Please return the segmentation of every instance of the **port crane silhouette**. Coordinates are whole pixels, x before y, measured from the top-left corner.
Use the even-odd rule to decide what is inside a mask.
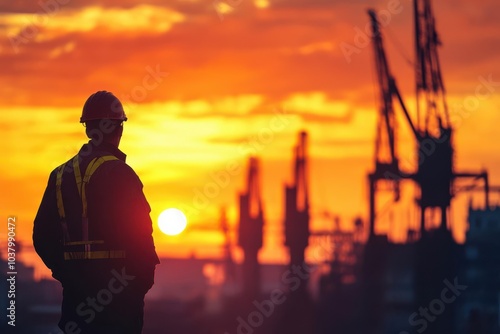
[[[416,87],[416,122],[410,115],[390,68],[384,48],[382,32],[375,11],[369,9],[372,31],[372,39],[375,57],[375,64],[379,89],[379,105],[376,129],[374,170],[368,174],[369,200],[369,237],[375,237],[377,195],[381,184],[385,183],[393,194],[395,203],[400,200],[400,183],[405,180],[413,181],[419,192],[416,202],[420,209],[420,237],[425,237],[428,231],[426,221],[426,211],[438,209],[441,215],[439,229],[444,230],[448,228],[448,212],[453,198],[457,191],[454,183],[461,178],[469,178],[474,181],[482,180],[484,184],[485,206],[489,208],[489,196],[488,175],[486,171],[474,172],[456,172],[454,166],[453,127],[450,120],[446,97],[446,90],[443,81],[438,53],[438,48],[441,44],[436,28],[430,0],[414,0],[415,17]],[[394,104],[399,104],[416,143],[417,168],[414,172],[401,169],[397,148],[398,125],[396,119]]]

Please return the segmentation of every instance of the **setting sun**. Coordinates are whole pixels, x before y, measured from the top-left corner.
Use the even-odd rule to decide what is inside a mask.
[[[165,234],[173,236],[179,234],[184,231],[187,225],[187,221],[186,217],[183,212],[178,209],[174,208],[170,208],[165,210],[159,215],[158,220],[158,225],[161,231]]]

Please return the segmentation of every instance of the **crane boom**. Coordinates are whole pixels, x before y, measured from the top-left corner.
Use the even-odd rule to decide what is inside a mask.
[[[420,128],[420,119],[422,110],[425,111],[424,124],[421,129],[423,132],[436,131],[441,123],[444,128],[450,127],[449,114],[445,96],[446,92],[442,76],[438,51],[438,47],[442,44],[436,29],[434,16],[430,0],[414,0],[415,30],[416,88],[418,124]]]
[[[389,168],[394,172],[399,171],[396,144],[396,123],[395,114],[393,106],[393,100],[395,96],[414,135],[418,139],[421,137],[419,132],[415,126],[409,113],[406,107],[393,75],[390,70],[384,48],[380,26],[375,11],[370,9],[368,13],[371,19],[371,23],[373,36],[373,43],[377,76],[380,90],[379,123],[377,128],[375,154],[376,164]],[[383,150],[386,149],[385,158]]]

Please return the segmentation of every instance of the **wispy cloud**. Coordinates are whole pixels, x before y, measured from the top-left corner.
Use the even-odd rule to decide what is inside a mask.
[[[142,4],[131,8],[106,8],[99,6],[91,6],[77,9],[62,7],[56,12],[52,13],[41,12],[37,13],[6,13],[0,14],[0,31],[13,38],[20,35],[28,27],[36,33],[35,40],[40,41],[52,39],[71,33],[88,33],[97,30],[101,36],[123,33],[134,34],[154,34],[168,32],[174,24],[185,21],[184,15],[169,8]]]

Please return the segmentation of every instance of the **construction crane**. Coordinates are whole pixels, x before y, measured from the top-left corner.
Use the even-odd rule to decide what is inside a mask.
[[[305,251],[309,244],[310,233],[309,229],[310,211],[310,206],[308,194],[307,165],[308,161],[307,152],[307,132],[301,131],[298,136],[298,142],[294,148],[293,180],[291,184],[285,184],[285,213],[284,221],[285,245],[288,249],[290,259],[289,263],[291,272],[303,271],[306,267],[305,258]],[[314,306],[307,289],[308,283],[308,275],[304,276],[300,276],[300,284],[293,283],[289,283],[290,292],[287,298],[287,302],[284,308],[284,318],[287,319],[285,324],[276,330],[276,332],[283,333],[300,334],[310,332],[314,325],[313,318],[313,312]]]
[[[411,264],[415,299],[410,308],[423,305],[440,293],[444,278],[456,277],[457,269],[458,247],[452,236],[448,222],[448,212],[453,198],[459,189],[455,184],[459,178],[471,178],[475,181],[482,180],[484,184],[485,208],[489,207],[488,172],[455,172],[454,167],[453,128],[450,122],[444,85],[437,51],[440,44],[430,0],[414,0],[415,28],[416,115],[416,122],[414,122],[405,105],[389,66],[384,49],[383,38],[375,11],[369,9],[377,76],[380,92],[380,103],[375,143],[375,170],[368,174],[369,192],[369,236],[365,251],[363,274],[364,313],[367,324],[363,332],[377,332],[372,328],[383,328],[382,319],[391,306],[384,301],[387,273],[395,270],[390,263],[398,256],[392,253],[396,248],[388,243],[384,235],[376,235],[377,209],[377,194],[384,189],[380,185],[389,185],[388,190],[394,194],[394,201],[400,200],[400,182],[407,180],[412,181],[418,192],[416,200],[420,213],[419,238],[415,240],[414,256],[405,260]],[[398,127],[393,106],[397,101],[416,141],[417,170],[407,171],[401,170],[396,146]],[[448,332],[453,322],[453,310],[448,311],[434,323],[429,333],[439,333]],[[440,215],[439,227],[430,229],[428,211],[432,213],[439,211]],[[400,247],[399,252],[410,249]]]
[[[285,229],[285,246],[289,249],[290,261],[290,265],[301,266],[304,264],[305,256],[305,250],[309,244],[309,235],[310,237],[309,224],[310,217],[309,210],[309,205],[307,173],[307,152],[306,148],[307,142],[307,133],[303,131],[299,133],[298,142],[294,149],[294,157],[293,180],[292,184],[285,186],[285,217],[284,221]]]
[[[487,172],[454,172],[453,130],[450,121],[445,97],[446,92],[442,78],[437,48],[441,44],[435,27],[435,21],[430,0],[414,0],[416,41],[416,74],[417,120],[416,125],[407,109],[388,64],[384,48],[382,35],[375,11],[369,10],[372,28],[377,77],[380,90],[380,104],[375,143],[375,170],[368,175],[370,203],[369,222],[369,237],[375,237],[376,214],[376,195],[381,182],[391,185],[389,189],[394,193],[394,200],[398,201],[400,197],[400,182],[405,179],[414,181],[420,193],[417,203],[420,208],[420,235],[424,238],[427,231],[425,218],[427,210],[439,209],[441,214],[440,229],[447,230],[447,212],[450,207],[452,198],[455,194],[454,181],[459,178],[472,178],[474,181],[480,179],[484,182],[485,196],[485,206],[489,207]],[[416,141],[418,164],[417,170],[412,172],[401,170],[396,148],[397,138],[397,124],[393,106],[394,100],[398,102]]]
[[[242,267],[243,273],[243,297],[251,300],[259,296],[260,290],[260,267],[258,261],[258,251],[262,248],[263,240],[264,215],[260,189],[259,168],[259,160],[255,157],[250,157],[247,178],[247,188],[239,197],[239,204],[240,210],[239,215],[238,238],[238,243],[244,253],[244,259]]]

